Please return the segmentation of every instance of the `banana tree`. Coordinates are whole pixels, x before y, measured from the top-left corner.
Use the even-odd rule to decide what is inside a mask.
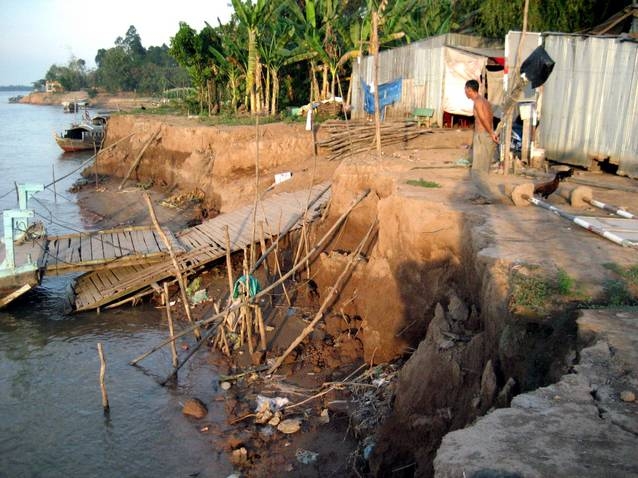
[[[238,19],[242,25],[247,30],[248,40],[247,46],[248,58],[246,73],[246,92],[249,96],[250,100],[250,108],[251,114],[255,114],[261,107],[258,100],[261,89],[261,66],[258,43],[260,40],[261,31],[263,27],[277,11],[276,7],[278,2],[270,2],[267,0],[256,0],[254,4],[251,0],[232,0],[232,4]]]
[[[210,47],[210,52],[213,56],[219,68],[219,74],[222,81],[227,79],[227,85],[230,89],[231,107],[236,113],[240,94],[240,82],[245,79],[248,58],[241,34],[236,24],[232,22],[224,25],[220,24],[216,30],[220,40],[219,44]]]

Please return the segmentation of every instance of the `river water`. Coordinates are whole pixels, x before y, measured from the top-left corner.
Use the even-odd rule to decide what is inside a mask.
[[[170,351],[160,351],[142,363],[143,369],[128,366],[127,362],[165,338],[168,333],[161,311],[150,306],[126,307],[100,313],[66,314],[65,309],[67,292],[72,276],[45,277],[42,285],[0,311],[0,477],[224,477],[233,471],[225,455],[215,450],[210,436],[200,431],[205,425],[222,419],[222,404],[214,401],[218,394],[214,369],[206,363],[206,354],[199,354],[183,368],[177,385],[171,388],[158,386],[158,382],[170,371]],[[58,178],[71,174],[57,185],[58,198],[56,203],[51,188],[37,194],[29,205],[51,233],[66,233],[89,229],[68,188],[79,176],[77,169],[92,153],[62,154],[52,136],[52,131],[62,131],[75,117],[64,113],[61,106],[41,106],[9,104],[7,100],[17,92],[0,92],[0,208],[17,208],[14,182],[51,183],[53,174]],[[181,405],[189,396],[197,396],[209,405],[209,416],[197,423],[181,414]],[[99,384],[99,361],[96,348],[98,341],[103,344],[107,361],[106,383],[111,409],[107,416],[103,414]]]

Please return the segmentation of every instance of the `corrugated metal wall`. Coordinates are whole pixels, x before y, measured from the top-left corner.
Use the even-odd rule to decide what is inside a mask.
[[[401,102],[387,108],[387,118],[406,118],[414,108],[435,108],[434,122],[442,125],[443,113],[442,108],[444,68],[444,46],[463,46],[481,48],[498,48],[503,45],[497,41],[461,34],[445,34],[416,42],[394,49],[382,51],[379,56],[379,84],[401,78],[403,79]],[[369,56],[363,58],[353,72],[353,81],[352,109],[354,118],[363,116],[363,92],[361,88],[361,79],[370,84],[373,82],[373,59]]]
[[[619,174],[638,178],[638,44],[630,42],[620,42],[613,38],[546,35],[544,39],[544,47],[555,62],[554,70],[544,87],[540,127],[540,142],[548,158],[571,165],[589,166],[590,158],[610,158],[610,162],[619,166]]]

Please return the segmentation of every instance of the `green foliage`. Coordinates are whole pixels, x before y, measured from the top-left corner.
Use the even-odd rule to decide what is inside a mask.
[[[554,304],[562,301],[569,300],[581,302],[589,300],[583,297],[583,295],[575,281],[565,270],[559,268],[555,276],[544,276],[540,271],[536,271],[537,267],[533,266],[528,266],[525,270],[519,269],[513,272],[511,279],[511,284],[510,305],[514,307],[522,307],[540,312],[545,311]]]
[[[609,305],[615,306],[634,305],[638,305],[638,265],[628,266],[624,267],[614,263],[609,263],[604,266],[614,272],[618,277],[614,279],[608,279],[604,284],[605,299]]]
[[[86,68],[86,62],[82,59],[78,59],[72,56],[67,65],[64,66],[52,65],[47,72],[45,76],[45,80],[50,81],[58,81],[66,91],[71,91],[78,90],[87,86],[88,82]]]
[[[425,188],[439,188],[442,186],[438,183],[434,182],[425,180],[421,178],[417,180],[410,180],[406,181],[406,184]]]
[[[594,26],[618,11],[625,5],[631,4],[631,0],[623,0],[619,2],[614,0],[545,0],[529,3],[528,18],[528,31],[539,31],[574,32]],[[524,0],[467,0],[458,4],[453,15],[453,20],[466,29],[478,34],[490,37],[501,38],[510,30],[522,30]]]
[[[608,305],[613,306],[638,305],[638,299],[628,290],[627,283],[623,280],[615,280],[609,279],[604,282],[603,286],[605,294],[605,299]]]
[[[563,269],[559,269],[557,274],[556,285],[557,292],[561,295],[568,295],[573,292],[575,284],[574,279],[567,274]]]

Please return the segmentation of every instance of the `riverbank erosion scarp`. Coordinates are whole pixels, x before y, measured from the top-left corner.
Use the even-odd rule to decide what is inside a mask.
[[[259,161],[260,192],[274,184],[274,174],[291,171],[293,179],[280,187],[276,191],[303,189],[309,184],[313,171],[312,135],[300,124],[287,124],[279,123],[258,126],[259,135],[255,127],[229,126],[206,126],[183,117],[158,117],[133,115],[115,116],[110,122],[103,151],[99,156],[97,167],[98,172],[124,178],[143,147],[150,143],[131,174],[132,183],[139,181],[173,190],[189,191],[200,190],[205,196],[203,207],[219,212],[230,211],[254,200],[256,183],[255,176],[256,162]],[[316,172],[316,179],[330,177],[337,163],[322,163]],[[108,147],[118,141],[122,141],[113,148]]]
[[[307,188],[313,175],[316,181],[333,178],[332,198],[326,219],[313,230],[310,242],[323,235],[363,189],[371,191],[310,268],[320,301],[329,295],[345,264],[372,223],[378,223],[377,240],[369,253],[362,255],[330,312],[360,326],[353,337],[361,341],[362,359],[374,365],[400,359],[406,362],[398,375],[392,409],[367,443],[367,471],[374,476],[434,476],[433,459],[446,433],[463,428],[493,408],[508,407],[514,395],[554,384],[577,363],[582,344],[578,339],[577,308],[585,304],[605,305],[618,299],[622,287],[627,304],[636,299],[636,285],[622,273],[638,266],[635,250],[619,247],[539,208],[513,206],[503,192],[523,179],[496,175],[489,177],[489,196],[472,181],[467,169],[457,166],[471,133],[451,131],[423,134],[413,141],[384,149],[383,154],[363,153],[340,162],[328,162],[320,155],[315,166],[311,135],[298,124],[276,124],[256,127],[207,127],[181,119],[124,116],[113,118],[107,138],[107,145],[132,135],[98,157],[98,172],[123,177],[148,140],[152,140],[132,178],[181,191],[203,190],[206,208],[224,212],[255,200],[255,162],[259,151],[260,192],[274,182],[275,173],[292,171],[293,179],[274,188]],[[635,195],[608,189],[596,189],[597,198],[613,204],[637,204]],[[524,418],[529,435],[547,433],[531,412]],[[558,193],[549,200],[561,208],[573,209]]]

